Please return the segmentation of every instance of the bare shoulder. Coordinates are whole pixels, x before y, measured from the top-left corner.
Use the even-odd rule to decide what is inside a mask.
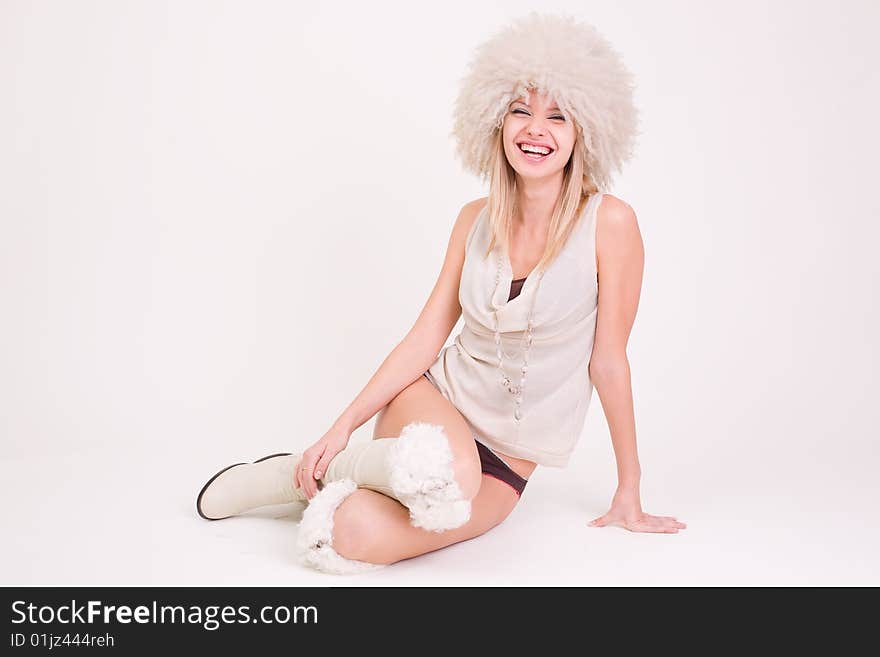
[[[463,260],[464,252],[464,245],[467,237],[477,217],[487,201],[488,197],[469,201],[462,206],[455,221],[450,239],[450,245],[456,252],[460,252]]]
[[[467,224],[467,230],[472,225],[477,216],[482,210],[488,201],[488,197],[481,197],[468,202],[463,206],[461,214],[462,216],[462,221]]]
[[[605,193],[597,210],[596,227],[596,249],[597,263],[601,265],[604,256],[608,256],[605,260],[615,259],[625,257],[639,262],[643,256],[643,245],[637,218],[635,211],[627,202],[611,194]]]
[[[465,205],[471,207],[478,213],[482,208],[488,201],[488,197],[481,197],[470,201]]]
[[[611,230],[631,230],[637,227],[637,218],[634,210],[628,203],[618,197],[608,193],[604,193],[597,212],[597,227],[606,226]]]

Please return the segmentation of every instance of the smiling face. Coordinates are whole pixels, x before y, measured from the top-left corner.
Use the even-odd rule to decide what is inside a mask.
[[[525,97],[517,98],[509,104],[503,123],[502,134],[503,145],[508,162],[520,177],[527,179],[541,179],[561,174],[569,159],[576,139],[576,128],[573,120],[559,109],[550,96],[532,91],[527,105]]]

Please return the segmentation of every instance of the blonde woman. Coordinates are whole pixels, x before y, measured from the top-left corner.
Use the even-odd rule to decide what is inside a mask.
[[[324,436],[302,452],[276,454],[223,469],[203,486],[196,503],[200,516],[214,521],[268,504],[307,501],[296,542],[303,562],[326,572],[347,573],[368,571],[478,536],[502,522],[517,504],[536,466],[564,468],[580,436],[594,386],[601,397],[617,461],[618,485],[608,512],[588,523],[594,526],[618,525],[632,531],[674,533],[687,526],[674,517],[650,515],[642,510],[634,412],[626,347],[639,300],[643,267],[643,247],[636,217],[629,204],[607,192],[613,172],[631,157],[638,124],[631,76],[607,41],[591,26],[567,17],[532,13],[498,32],[478,47],[456,101],[453,132],[464,167],[489,184],[488,196],[464,204],[455,222],[438,280],[414,326]],[[372,440],[349,442],[352,432],[378,413]],[[442,347],[461,316],[465,326],[450,345]]]

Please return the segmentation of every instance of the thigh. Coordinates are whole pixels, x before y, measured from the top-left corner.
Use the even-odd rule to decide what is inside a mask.
[[[373,433],[373,439],[399,436],[404,426],[413,421],[425,422],[444,426],[455,459],[473,464],[479,472],[479,457],[475,442],[469,426],[460,411],[424,376],[419,376],[417,380],[407,386],[384,407],[377,415]]]
[[[411,526],[407,508],[394,499],[369,489],[358,489],[339,506],[334,519],[333,546],[344,557],[376,563],[389,564],[410,558],[479,536],[500,523],[512,512],[520,496],[507,484],[487,475],[483,475],[479,491],[472,501],[471,516],[467,523],[458,528],[437,532]]]

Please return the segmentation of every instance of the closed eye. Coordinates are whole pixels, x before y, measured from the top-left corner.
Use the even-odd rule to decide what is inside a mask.
[[[528,116],[528,112],[520,108],[515,108],[517,109],[512,110],[512,113],[522,113]],[[558,115],[556,115],[549,118],[565,121],[565,117]]]

